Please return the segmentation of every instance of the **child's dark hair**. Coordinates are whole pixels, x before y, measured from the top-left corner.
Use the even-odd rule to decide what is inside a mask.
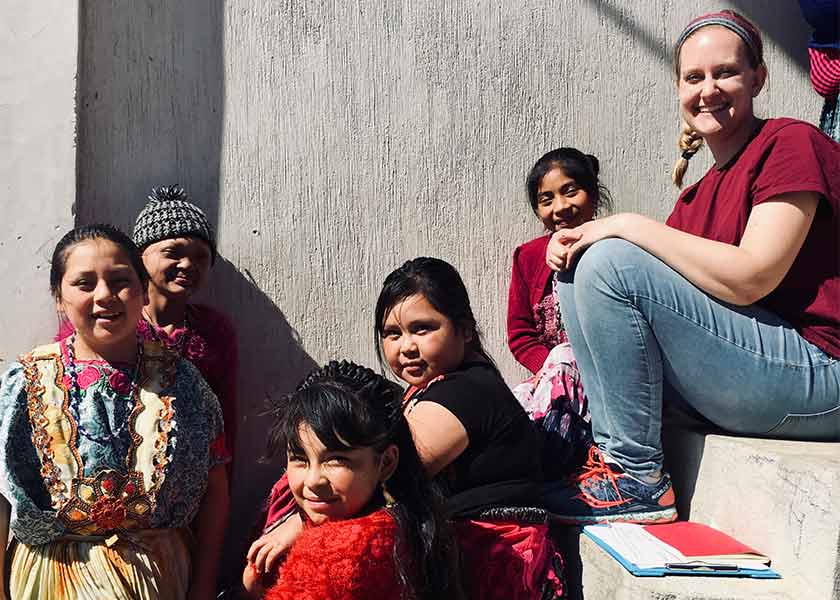
[[[470,334],[471,338],[466,347],[496,366],[488,352],[484,349],[479,328],[473,314],[467,290],[459,273],[453,266],[441,259],[428,257],[418,257],[405,263],[386,277],[375,307],[374,322],[374,341],[375,351],[380,364],[384,363],[380,343],[384,332],[384,324],[390,310],[398,303],[414,295],[422,295],[439,312],[448,318],[462,334]]]
[[[268,455],[275,456],[288,450],[301,451],[299,433],[301,425],[306,424],[329,450],[338,451],[369,446],[379,453],[394,443],[400,452],[395,471],[387,481],[387,490],[397,503],[387,509],[397,523],[399,532],[393,558],[404,590],[403,597],[421,600],[444,598],[461,598],[456,547],[453,535],[442,515],[442,494],[426,475],[416,450],[411,432],[402,410],[402,388],[367,368],[347,361],[332,361],[308,375],[294,392],[283,397],[272,408],[274,423],[269,434]],[[375,491],[373,506],[384,506],[382,489]]]
[[[554,168],[560,168],[567,177],[573,180],[586,191],[593,205],[595,214],[599,215],[612,210],[612,199],[608,189],[598,180],[599,170],[599,161],[594,155],[586,154],[575,148],[567,147],[562,147],[550,151],[543,155],[532,167],[526,179],[526,189],[531,208],[536,212],[538,201],[539,188],[545,175]]]
[[[105,224],[91,224],[77,227],[69,231],[59,240],[52,254],[50,274],[50,291],[56,299],[60,299],[61,283],[65,273],[68,254],[73,247],[82,242],[102,239],[112,242],[126,252],[133,268],[145,289],[149,276],[136,245],[125,233],[113,226]]]

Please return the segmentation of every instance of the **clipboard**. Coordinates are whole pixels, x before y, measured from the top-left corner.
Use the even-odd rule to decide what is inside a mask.
[[[604,525],[590,525],[583,528],[583,533],[592,540],[634,576],[641,577],[691,576],[733,577],[763,579],[780,579],[781,575],[771,568],[761,569],[752,569],[718,563],[706,563],[702,561],[694,561],[683,563],[667,563],[661,567],[640,567],[626,558],[601,538],[591,528],[604,527]]]

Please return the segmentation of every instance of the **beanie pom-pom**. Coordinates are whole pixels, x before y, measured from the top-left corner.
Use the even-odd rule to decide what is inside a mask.
[[[148,198],[151,202],[189,201],[185,190],[180,184],[175,184],[168,186],[160,186],[152,188],[152,191]]]

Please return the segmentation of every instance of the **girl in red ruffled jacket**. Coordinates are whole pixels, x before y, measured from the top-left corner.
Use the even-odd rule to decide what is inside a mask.
[[[513,389],[514,394],[532,419],[541,424],[546,436],[543,463],[547,478],[561,477],[569,473],[584,460],[591,441],[588,409],[575,360],[568,342],[558,304],[553,291],[553,272],[546,263],[545,254],[551,233],[561,228],[575,227],[612,208],[610,194],[598,179],[599,159],[574,148],[562,147],[544,154],[531,169],[526,180],[527,195],[534,213],[544,226],[546,233],[516,248],[514,252],[509,297],[507,322],[509,346],[516,359],[533,374]]]
[[[273,409],[275,421],[269,440],[269,454],[284,451],[287,455],[287,480],[305,527],[279,570],[277,580],[265,595],[266,600],[356,600],[369,599],[463,599],[459,584],[455,542],[440,512],[442,497],[425,475],[401,406],[402,389],[366,368],[352,363],[334,361],[311,373],[293,393],[283,397]]]

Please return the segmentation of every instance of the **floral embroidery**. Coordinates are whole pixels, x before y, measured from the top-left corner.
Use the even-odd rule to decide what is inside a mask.
[[[137,330],[143,340],[160,343],[169,350],[194,362],[208,357],[209,346],[204,338],[195,331],[186,327],[178,328],[170,334],[150,323],[144,318],[138,324]]]
[[[125,373],[118,369],[114,369],[108,377],[108,383],[115,392],[121,395],[127,395],[131,390],[131,380]]]
[[[560,342],[561,335],[566,335],[559,322],[554,297],[551,293],[547,293],[532,309],[535,321],[535,326],[540,343],[548,347],[553,347]]]
[[[26,380],[27,402],[32,431],[31,437],[33,445],[43,456],[41,474],[45,485],[54,507],[64,500],[66,491],[66,485],[61,479],[61,473],[53,460],[52,439],[47,430],[50,421],[45,414],[46,408],[43,398],[46,390],[39,377],[39,373],[33,356],[29,354],[21,358]],[[63,379],[63,370],[59,366],[59,378]],[[59,365],[61,361],[55,360]]]
[[[81,389],[86,389],[98,381],[101,375],[99,370],[95,367],[89,364],[78,376],[78,384]]]
[[[141,473],[133,472],[126,476],[111,470],[103,470],[94,478],[82,478],[74,481],[71,499],[59,513],[59,517],[66,522],[71,530],[82,535],[99,535],[117,530],[132,530],[149,527],[149,520],[153,507],[153,501],[145,494]]]
[[[201,358],[205,358],[208,354],[208,345],[204,338],[193,331],[191,336],[185,347],[184,353],[186,358],[193,360]]]
[[[109,470],[103,470],[94,478],[79,476],[85,471],[81,459],[77,457],[77,467],[68,498],[66,483],[61,481],[61,471],[56,465],[52,439],[47,432],[50,422],[45,413],[44,396],[46,391],[36,364],[32,359],[28,373],[31,383],[28,387],[34,446],[41,451],[41,473],[59,517],[69,529],[86,535],[116,529],[134,529],[148,526],[147,519],[155,504],[155,494],[163,482],[168,461],[166,454],[174,411],[171,397],[160,396],[164,408],[159,411],[158,429],[155,435],[152,482],[149,491],[145,490],[142,472],[137,471],[133,463],[137,448],[144,440],[136,431],[136,420],[145,408],[139,396],[128,419],[128,429],[132,441],[125,457],[128,476]],[[165,351],[154,358],[160,363],[163,387],[170,386],[174,378],[175,356]],[[74,455],[78,457],[78,425],[66,406],[67,391],[64,387],[65,409],[62,417],[70,423],[73,434],[67,442]],[[102,379],[102,372],[93,365],[88,365],[79,376],[79,385],[85,389]],[[115,368],[106,379],[116,393],[119,387],[131,388],[130,379]],[[46,357],[54,362],[57,370],[56,382],[66,382],[67,378],[63,372],[63,362],[59,356],[51,355]],[[149,380],[145,364],[141,366],[140,380],[145,383]],[[81,377],[86,374],[87,386],[82,386]],[[94,395],[101,393],[95,389]]]
[[[117,531],[188,526],[194,519],[206,489],[208,470],[224,462],[210,452],[211,442],[222,433],[222,414],[215,396],[192,364],[161,351],[159,344],[147,349],[142,374],[143,403],[123,431],[124,445],[102,446],[79,436],[70,417],[59,344],[40,347],[11,366],[0,380],[0,491],[12,506],[10,528],[19,542],[35,546],[48,543],[67,533],[98,535],[116,524]],[[100,427],[119,414],[112,410],[118,394],[108,385],[108,372],[86,390],[81,416],[86,426]],[[108,472],[118,477],[106,484]],[[125,452],[133,440],[134,444],[130,457]]]

